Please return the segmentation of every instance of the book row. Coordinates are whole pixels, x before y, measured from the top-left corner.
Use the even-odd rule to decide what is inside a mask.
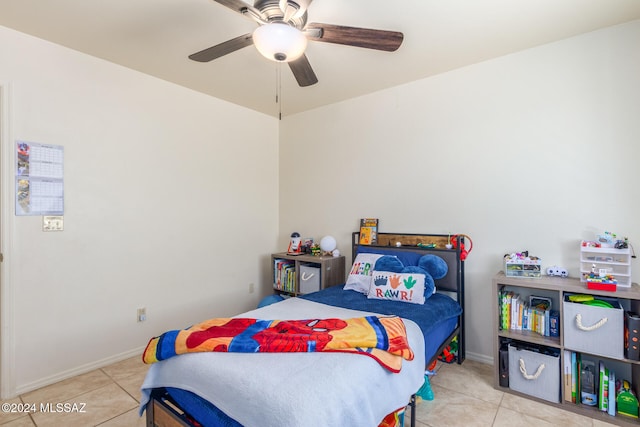
[[[296,292],[297,288],[296,283],[296,275],[295,262],[291,260],[281,259],[274,259],[274,289],[289,292]]]
[[[544,336],[559,337],[559,311],[551,309],[551,299],[545,297],[529,296],[528,299],[512,291],[502,290],[498,294],[499,316],[499,325],[502,330],[529,331],[537,333]]]

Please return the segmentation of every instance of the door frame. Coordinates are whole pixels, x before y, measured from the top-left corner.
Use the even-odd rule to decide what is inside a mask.
[[[0,263],[0,398],[7,399],[15,397],[16,386],[15,379],[15,337],[13,304],[14,298],[11,276],[11,261],[12,257],[14,217],[13,212],[13,193],[15,169],[13,144],[11,144],[11,87],[9,83],[0,81],[0,253],[3,259]]]

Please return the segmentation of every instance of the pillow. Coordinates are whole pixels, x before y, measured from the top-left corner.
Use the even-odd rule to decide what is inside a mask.
[[[424,287],[424,296],[426,300],[437,291],[433,277],[429,274],[428,274],[426,270],[420,267],[416,266],[409,266],[404,268],[401,272],[404,273],[417,273],[421,274],[425,276]]]
[[[368,294],[372,278],[372,274],[376,261],[383,255],[371,253],[363,253],[357,255],[347,279],[344,290],[353,290],[364,294]]]
[[[425,277],[424,283],[424,297],[427,299],[436,292],[435,282],[428,269],[423,268],[425,267],[429,268],[438,265],[442,270],[442,266],[436,261],[439,260],[444,264],[445,275],[447,265],[441,258],[433,255],[428,255],[422,256],[419,260],[419,265],[415,266],[414,265],[404,266],[401,260],[394,256],[388,255],[384,255],[376,261],[374,270],[379,271],[402,273],[417,273]],[[437,260],[431,258],[437,258]]]
[[[422,268],[428,272],[435,279],[440,279],[446,276],[448,272],[448,266],[446,262],[440,257],[432,254],[428,254],[420,258],[418,262],[418,266]]]
[[[424,304],[425,298],[425,283],[426,275],[419,273],[403,273],[383,271],[373,271],[373,280],[368,292],[367,297],[371,299],[377,299],[397,301],[418,304]]]
[[[405,268],[403,263],[398,257],[390,255],[382,255],[375,263],[374,270],[380,271],[400,273]]]

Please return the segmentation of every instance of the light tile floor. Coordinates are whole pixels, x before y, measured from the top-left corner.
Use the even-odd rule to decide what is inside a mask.
[[[610,424],[495,390],[492,385],[493,366],[467,360],[461,365],[437,364],[438,372],[431,380],[435,400],[419,402],[416,413],[416,427],[465,426],[519,427],[524,426],[541,427],[554,425],[559,426],[602,427]],[[105,427],[136,427],[145,425],[144,418],[138,417],[139,389],[147,369],[138,356],[25,394],[4,403],[35,403],[39,410],[31,414],[13,414],[0,412],[0,425],[15,427],[51,426],[80,427],[98,426]],[[68,403],[70,409],[84,409],[83,413],[73,412],[69,413],[39,412],[40,404]]]

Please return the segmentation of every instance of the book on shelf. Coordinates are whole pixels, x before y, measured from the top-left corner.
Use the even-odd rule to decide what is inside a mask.
[[[616,390],[616,378],[614,370],[609,370],[609,376],[608,399],[609,399],[608,403],[608,407],[607,411],[609,415],[614,416],[616,415],[616,401],[617,397]]]
[[[376,218],[361,218],[360,222],[359,245],[372,245],[377,243],[377,237],[379,220]]]
[[[601,360],[599,363],[599,372],[598,395],[598,409],[604,412],[608,412],[609,398],[609,378],[610,372],[608,368],[607,368]]]
[[[568,402],[575,402],[575,390],[572,384],[572,352],[568,350],[564,350],[563,359],[564,364],[563,368],[564,396],[564,400]]]

